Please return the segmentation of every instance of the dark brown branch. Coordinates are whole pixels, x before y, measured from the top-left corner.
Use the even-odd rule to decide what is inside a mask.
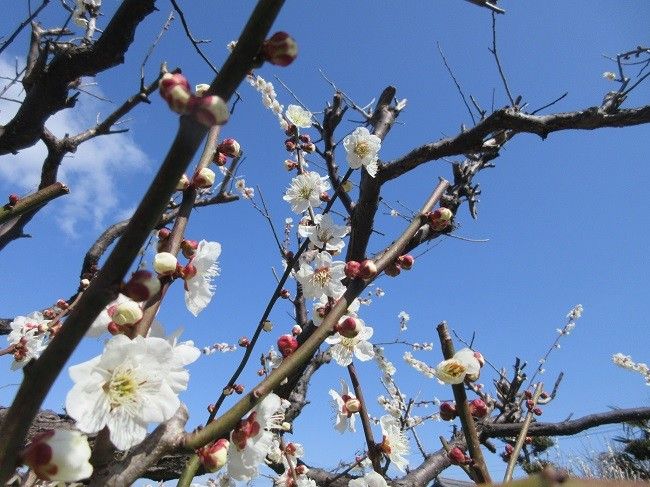
[[[528,436],[566,436],[576,434],[587,429],[607,424],[614,424],[632,421],[645,420],[650,419],[650,407],[638,407],[640,408],[618,409],[607,412],[588,415],[581,418],[554,423],[540,423],[536,422],[531,424],[528,431]],[[521,423],[494,424],[485,424],[482,429],[482,437],[509,437],[516,436],[521,428]]]
[[[347,108],[342,105],[342,94],[338,92],[334,94],[332,106],[326,108],[324,115],[322,135],[325,148],[323,156],[326,162],[329,178],[333,188],[350,216],[353,211],[353,205],[350,196],[342,189],[338,172],[338,167],[335,161],[334,154],[335,149],[334,132]]]
[[[155,0],[125,0],[118,9],[101,36],[95,43],[69,47],[55,56],[44,71],[36,77],[19,110],[9,123],[0,129],[0,155],[16,152],[21,149],[31,146],[39,140],[46,120],[55,113],[74,104],[75,98],[68,98],[69,84],[82,76],[93,76],[100,72],[122,63],[126,52],[134,38],[136,28],[144,18],[154,10]]]
[[[55,183],[21,199],[13,206],[5,206],[0,209],[0,234],[4,233],[1,225],[28,212],[33,212],[54,199],[69,193],[69,189],[62,183]]]
[[[390,162],[381,167],[377,177],[382,183],[395,178],[415,168],[424,163],[446,157],[481,151],[484,138],[493,133],[503,130],[511,130],[515,133],[534,133],[545,139],[552,132],[564,130],[591,130],[607,127],[624,127],[648,123],[650,122],[650,104],[642,107],[618,110],[610,115],[597,107],[593,107],[580,111],[537,116],[520,112],[512,108],[504,108],[496,111],[472,128],[453,137],[446,138],[417,148],[400,158]]]

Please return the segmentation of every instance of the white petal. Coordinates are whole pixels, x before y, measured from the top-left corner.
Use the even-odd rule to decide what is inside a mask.
[[[340,344],[338,344],[333,346],[330,352],[332,356],[339,365],[343,366],[347,366],[352,363],[352,351],[348,348]]]
[[[360,341],[354,348],[354,353],[357,358],[362,361],[367,361],[373,359],[375,354],[374,349],[371,343],[364,341]]]

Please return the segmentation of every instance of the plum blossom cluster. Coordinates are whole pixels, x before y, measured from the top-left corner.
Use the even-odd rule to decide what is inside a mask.
[[[235,351],[239,348],[233,344],[229,344],[225,342],[219,342],[213,344],[209,346],[203,347],[202,352],[205,355],[210,355],[218,352],[222,353],[226,353]]]
[[[638,373],[645,379],[646,385],[650,386],[650,367],[646,363],[638,362],[634,361],[631,356],[620,353],[617,353],[612,356],[613,363],[621,367]]]
[[[289,127],[289,124],[286,120],[283,115],[284,106],[280,104],[277,98],[277,94],[272,83],[267,81],[259,75],[249,74],[246,79],[249,84],[262,95],[262,102],[265,107],[269,109],[275,114],[282,129],[286,131]]]
[[[454,354],[452,358],[442,361],[434,368],[421,361],[414,358],[412,354],[408,351],[404,353],[404,357],[405,362],[424,375],[429,378],[436,377],[441,383],[454,384],[459,384],[467,380],[471,382],[478,380],[481,368],[484,364],[483,356],[478,352],[473,351],[468,348],[464,348]]]
[[[12,353],[14,359],[11,365],[11,370],[18,370],[23,368],[30,360],[38,358],[46,347],[51,335],[50,325],[51,321],[45,318],[41,312],[34,312],[27,316],[18,316],[10,323],[11,331],[7,337],[9,344],[8,350]]]

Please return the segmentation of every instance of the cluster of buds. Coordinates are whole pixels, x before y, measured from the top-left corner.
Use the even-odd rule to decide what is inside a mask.
[[[285,334],[280,337],[277,342],[278,349],[282,355],[285,358],[292,354],[299,346],[297,339],[291,334]]]
[[[473,400],[469,404],[469,410],[472,417],[479,418],[484,418],[488,413],[488,406],[482,399],[478,398]]]
[[[298,162],[290,159],[286,159],[284,162],[284,166],[287,171],[291,171],[298,168],[299,165]]]
[[[304,152],[309,153],[313,153],[316,149],[315,145],[311,140],[309,134],[301,134],[298,139],[301,143],[300,147]]]
[[[221,469],[227,463],[227,453],[230,444],[228,440],[222,438],[197,450],[196,453],[199,458],[201,463],[207,472],[213,473]]]
[[[292,63],[296,59],[298,52],[298,47],[296,42],[288,33],[280,31],[273,34],[270,38],[265,40],[262,46],[261,53],[261,59],[272,64],[285,67]]]
[[[506,462],[508,462],[514,450],[513,446],[509,444],[506,444],[504,450],[501,455],[502,459]]]
[[[440,404],[440,409],[439,414],[441,419],[445,421],[450,421],[455,419],[458,415],[455,403],[449,402],[444,402]]]
[[[124,294],[133,300],[140,302],[149,300],[153,296],[154,296],[160,291],[161,285],[159,278],[151,272],[146,270],[138,270],[131,275],[131,277],[123,287],[122,292]]]
[[[427,214],[427,218],[429,225],[431,229],[437,232],[441,232],[446,230],[451,227],[452,223],[453,213],[450,209],[444,207],[440,207],[434,211]]]
[[[367,259],[361,262],[354,261],[350,261],[346,262],[344,270],[346,276],[351,279],[361,278],[362,279],[370,279],[377,275],[377,268],[375,262],[369,259]]]
[[[526,406],[528,410],[534,412],[532,413],[538,416],[541,416],[543,413],[542,409],[538,406],[537,407],[532,399],[527,399],[526,402]]]
[[[391,277],[395,277],[401,273],[401,270],[409,270],[413,267],[415,260],[413,256],[409,254],[399,256],[396,260],[388,264],[384,270],[385,274]]]
[[[361,329],[361,325],[358,319],[352,316],[349,316],[342,320],[334,327],[334,331],[347,338],[354,338],[360,333]]]
[[[233,138],[227,138],[222,141],[217,147],[212,160],[217,166],[223,166],[226,164],[229,157],[234,159],[240,157],[242,153],[240,144]]]
[[[161,78],[159,85],[159,90],[162,97],[173,111],[182,115],[191,115],[200,123],[207,126],[222,125],[228,121],[229,115],[229,111],[226,102],[216,95],[196,95],[192,93],[187,79],[180,73],[165,73]]]

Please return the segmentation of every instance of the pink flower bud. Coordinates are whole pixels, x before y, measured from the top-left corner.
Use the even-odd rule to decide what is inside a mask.
[[[244,348],[248,347],[250,344],[250,340],[246,337],[241,337],[238,342],[239,346],[243,347]]]
[[[159,292],[161,285],[158,276],[146,270],[138,270],[132,274],[131,278],[125,285],[123,289],[123,293],[134,301],[146,301]]]
[[[197,272],[197,270],[195,266],[190,262],[184,267],[182,269],[180,273],[183,279],[186,280],[190,279],[196,276]]]
[[[196,252],[199,243],[195,240],[183,239],[180,245],[181,250],[184,256],[189,259],[193,257]]]
[[[213,162],[218,166],[224,166],[227,162],[227,156],[221,152],[217,151],[214,156],[213,158]]]
[[[449,208],[441,207],[430,213],[427,216],[430,227],[435,231],[442,231],[450,226],[453,215],[452,211]]]
[[[480,418],[484,418],[488,413],[488,408],[485,402],[482,399],[478,398],[473,400],[469,403],[469,407],[470,413],[473,417]]]
[[[299,136],[299,140],[303,143],[311,143],[311,139],[309,134],[302,134],[300,135]]]
[[[334,330],[336,331],[341,335],[347,338],[353,338],[357,336],[361,330],[360,322],[355,317],[349,316],[343,320],[335,326]]]
[[[191,97],[191,93],[189,84],[186,78],[180,73],[165,73],[162,77],[159,83],[159,89],[161,96],[168,104],[173,111],[180,114],[184,114],[188,113],[188,104]]]
[[[304,152],[308,153],[312,153],[315,152],[316,148],[315,144],[314,144],[311,142],[307,143],[305,143],[301,144],[301,148]]]
[[[15,205],[20,199],[20,197],[16,194],[10,194],[8,197],[8,205],[11,207],[15,206]]]
[[[282,66],[287,66],[293,62],[296,58],[298,53],[298,49],[296,41],[286,32],[277,32],[268,39],[264,41],[262,48],[262,56],[264,60],[272,64]]]
[[[441,420],[449,421],[455,419],[457,415],[457,411],[454,403],[447,402],[443,402],[440,406],[440,412],[439,412]]]
[[[219,125],[223,125],[229,120],[229,110],[224,100],[215,95],[198,97],[196,96],[191,96],[187,104],[188,110],[198,122],[208,127]]]
[[[227,454],[230,442],[225,439],[219,439],[213,443],[205,446],[196,451],[199,458],[206,471],[213,473],[221,469],[227,463]]]
[[[293,336],[289,334],[285,334],[278,339],[277,344],[279,350],[283,357],[286,357],[290,355],[297,349],[299,345],[297,339]]]
[[[201,169],[198,173],[194,175],[193,179],[193,183],[199,188],[210,188],[213,184],[215,180],[216,176],[214,172],[210,169],[206,167]]]
[[[457,447],[452,447],[447,454],[447,455],[452,464],[457,465],[464,465],[469,463],[469,459],[461,449]]]
[[[190,181],[187,175],[185,174],[184,173],[177,184],[176,189],[178,191],[183,191],[187,189],[190,185]]]
[[[297,336],[301,334],[302,332],[302,327],[298,325],[294,325],[292,329],[292,334],[293,336]]]
[[[55,318],[56,316],[56,312],[52,309],[47,309],[43,311],[43,317],[46,319],[51,320]]]
[[[283,299],[289,299],[291,295],[290,296],[290,291],[287,289],[285,288],[280,291],[280,297]]]
[[[285,131],[285,135],[286,135],[289,137],[295,135],[297,132],[297,128],[294,124],[290,123],[289,123]]]
[[[107,326],[107,330],[111,335],[115,335],[122,334],[123,332],[122,328],[114,322],[110,322]]]
[[[361,262],[359,271],[358,276],[364,279],[369,279],[374,277],[377,273],[377,268],[375,262],[369,259],[368,259]]]
[[[543,410],[540,407],[536,407],[532,409],[533,414],[538,415],[536,416],[540,416],[543,414]]]
[[[233,387],[234,392],[238,394],[242,394],[244,391],[244,386],[241,384],[235,384]]]
[[[218,151],[228,157],[234,158],[239,157],[241,153],[241,149],[240,145],[236,139],[232,138],[227,138],[222,141],[218,146]]]
[[[403,270],[409,270],[413,267],[415,259],[412,255],[406,254],[408,255],[403,255],[399,257],[398,256],[397,263]]]
[[[63,310],[67,309],[69,306],[69,305],[66,300],[60,299],[58,301],[57,299],[56,306],[59,308]]]
[[[297,475],[305,475],[309,470],[309,469],[306,465],[302,464],[298,465],[294,468],[294,469]]]
[[[163,240],[168,238],[171,232],[171,230],[165,227],[163,227],[158,231],[158,235],[157,233],[159,239]]]
[[[265,375],[265,373],[264,369],[260,369],[257,371],[257,375],[261,377]]]
[[[346,276],[351,279],[354,279],[358,277],[361,270],[361,265],[359,262],[355,261],[348,261],[345,265],[344,271]]]
[[[168,252],[158,252],[154,258],[153,266],[155,271],[160,275],[170,275],[176,272],[177,262],[176,257],[172,254]]]
[[[286,159],[284,162],[285,169],[288,171],[290,171],[297,168],[298,166],[297,162],[289,159]]]
[[[296,147],[296,146],[295,142],[291,139],[287,139],[286,141],[285,139],[285,149],[290,152],[294,151]]]
[[[297,448],[294,443],[289,443],[285,446],[284,451],[285,453],[289,455],[295,455],[297,450]]]

